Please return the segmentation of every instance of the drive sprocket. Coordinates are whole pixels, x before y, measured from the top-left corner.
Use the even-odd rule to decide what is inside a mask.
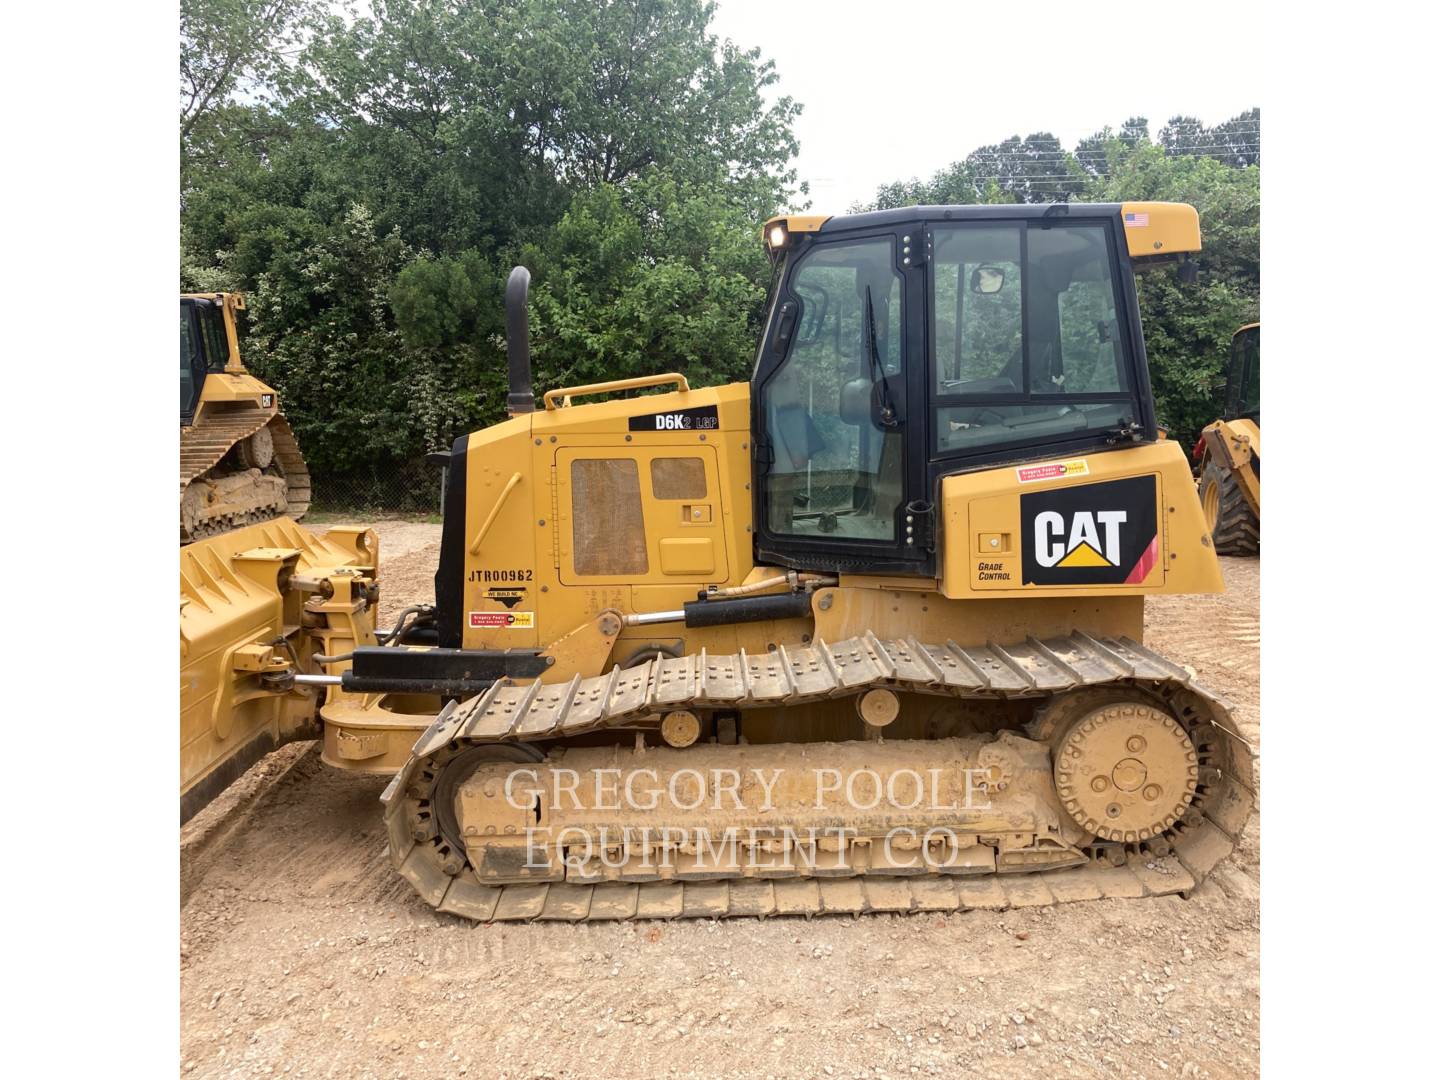
[[[1140,843],[1161,835],[1180,819],[1195,799],[1200,779],[1200,763],[1196,747],[1183,727],[1165,711],[1143,702],[1118,702],[1097,708],[1077,720],[1059,741],[1054,750],[1054,781],[1063,806],[1081,827],[1103,840],[1125,843]]]

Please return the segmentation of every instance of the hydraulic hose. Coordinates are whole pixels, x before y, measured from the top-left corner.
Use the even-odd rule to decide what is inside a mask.
[[[380,632],[375,636],[387,646],[400,644],[407,622],[412,615],[423,615],[432,610],[431,605],[422,604],[409,606],[401,611],[392,629]],[[353,661],[354,654],[353,650],[342,654],[329,655],[325,654],[312,654],[312,660],[320,664],[331,664]]]
[[[796,591],[824,586],[833,586],[838,584],[838,578],[832,575],[790,572],[765,579],[760,581],[726,588],[717,589],[707,594],[707,599],[722,599],[749,596],[779,586],[788,584],[792,591]]]

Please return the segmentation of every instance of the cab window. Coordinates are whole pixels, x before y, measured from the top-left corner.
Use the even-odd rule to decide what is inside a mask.
[[[206,366],[209,371],[222,371],[229,360],[229,348],[221,309],[213,303],[205,303],[198,306],[199,320],[203,330]]]
[[[936,230],[934,290],[934,326],[938,394],[1017,392],[1021,363],[1022,329],[1020,229],[1013,227]]]
[[[784,361],[761,388],[761,407],[773,456],[764,480],[765,521],[770,533],[854,540],[894,541],[897,509],[902,501],[902,446],[898,429],[884,426],[878,405],[903,369],[903,280],[894,265],[893,239],[884,237],[817,245],[802,257],[788,290],[800,302],[796,330]],[[886,390],[876,388],[883,378]]]
[[[1258,415],[1260,403],[1260,384],[1259,327],[1245,329],[1236,334],[1232,343],[1232,357],[1228,376],[1227,399],[1225,406],[1226,415],[1230,417],[1252,417]]]
[[[1241,399],[1241,409],[1244,414],[1258,413],[1260,408],[1260,342],[1258,329],[1247,344],[1244,387]]]
[[[1026,327],[1030,348],[1030,388],[1032,393],[1049,394],[1113,393],[1125,391],[1123,363],[1113,284],[1103,226],[1034,228],[1028,229],[1026,265],[1030,274]]]
[[[1120,427],[1136,419],[1119,319],[1106,229],[1100,225],[1014,225],[936,227],[931,282],[931,319],[934,348],[936,453],[943,455],[987,449],[1009,443],[1042,443]]]
[[[203,373],[203,367],[199,362],[199,349],[191,306],[181,302],[180,307],[180,411],[182,416],[190,416],[194,411],[199,389],[197,378],[197,370]]]

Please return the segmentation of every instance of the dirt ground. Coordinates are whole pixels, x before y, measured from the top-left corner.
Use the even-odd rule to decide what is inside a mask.
[[[439,1077],[573,1078],[602,1076],[657,1077],[1162,1076],[1216,1078],[1259,1074],[1259,816],[1253,817],[1240,846],[1189,899],[1106,900],[1005,913],[643,923],[477,925],[432,913],[392,871],[385,854],[378,799],[384,784],[327,770],[310,744],[297,744],[271,755],[181,831],[181,1069],[186,1076]],[[1157,599],[1147,608],[1147,644],[1185,664],[1232,701],[1244,733],[1259,750],[1259,560],[1225,559],[1227,594]],[[382,522],[383,619],[431,593],[440,526]]]

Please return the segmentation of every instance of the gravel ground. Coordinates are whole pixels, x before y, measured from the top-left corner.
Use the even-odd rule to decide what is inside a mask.
[[[378,799],[384,781],[343,776],[323,767],[313,746],[298,743],[268,757],[181,831],[181,1069],[186,1076],[445,1077],[712,1077],[1107,1076],[1246,1077],[1259,1074],[1259,817],[1253,818],[1239,847],[1188,899],[1107,900],[1004,913],[624,924],[472,924],[431,912],[392,871],[384,854]],[[1234,703],[1243,732],[1259,749],[1259,561],[1224,559],[1227,594],[1155,599],[1147,609],[1147,644],[1193,668]],[[440,526],[381,522],[385,619],[409,601],[430,599]]]

